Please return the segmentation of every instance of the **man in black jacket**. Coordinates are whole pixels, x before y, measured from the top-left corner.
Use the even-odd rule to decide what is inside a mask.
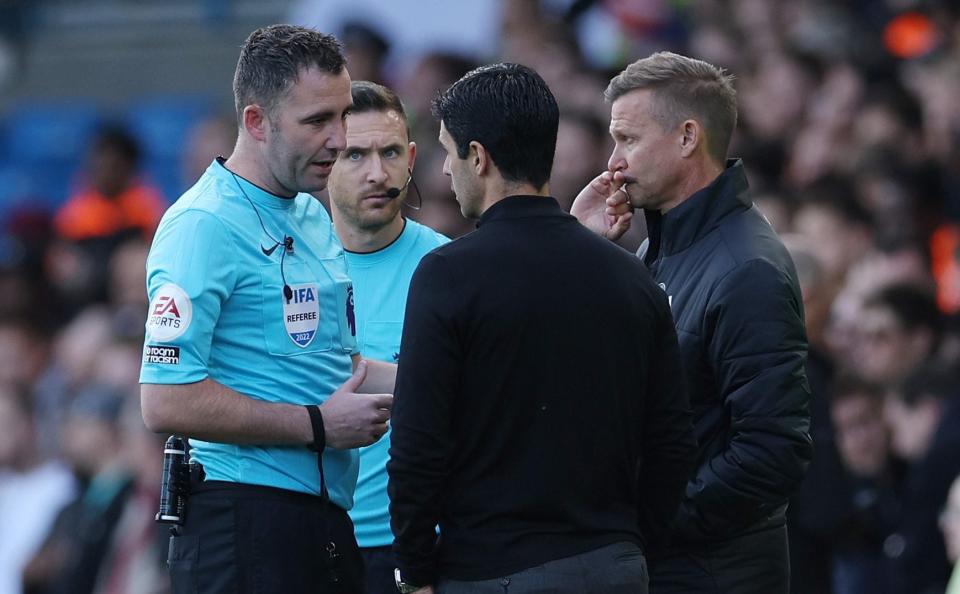
[[[464,215],[478,219],[478,230],[426,255],[413,276],[405,315],[388,472],[398,580],[401,592],[467,592],[646,593],[648,576],[641,546],[659,540],[693,468],[695,449],[676,340],[667,300],[638,260],[583,228],[548,193],[559,116],[556,101],[541,77],[527,67],[499,63],[470,72],[437,99],[433,108],[441,123],[439,140],[448,153],[444,166]],[[621,312],[615,320],[608,315],[611,303]]]
[[[634,208],[645,210],[649,237],[637,253],[669,298],[678,334],[699,446],[698,469],[689,484],[672,528],[672,546],[651,563],[651,592],[787,593],[789,571],[784,514],[788,498],[799,486],[812,453],[809,432],[809,390],[805,374],[807,348],[800,291],[792,261],[776,234],[751,201],[742,161],[725,159],[736,120],[736,97],[729,75],[707,63],[663,51],[633,63],[611,81],[604,96],[612,103],[610,131],[616,144],[605,173],[595,178],[577,199],[572,211],[587,227],[614,240],[628,227]],[[612,315],[622,315],[623,307],[618,303]]]

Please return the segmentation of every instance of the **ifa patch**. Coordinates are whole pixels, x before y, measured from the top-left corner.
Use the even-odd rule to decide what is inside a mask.
[[[144,349],[143,363],[151,364],[174,365],[179,365],[180,361],[180,347],[175,346],[153,345],[147,344]]]
[[[146,335],[152,339],[163,342],[172,340],[182,335],[188,328],[192,319],[192,303],[184,290],[177,285],[169,283],[159,287],[149,307],[149,313],[146,325]]]
[[[305,284],[290,285],[292,295],[290,300],[283,298],[283,311],[285,328],[292,341],[301,348],[307,347],[315,337],[319,323],[319,293],[316,283],[309,283]]]

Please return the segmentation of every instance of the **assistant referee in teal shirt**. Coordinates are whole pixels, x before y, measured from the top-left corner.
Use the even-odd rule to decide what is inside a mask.
[[[417,147],[409,138],[406,115],[398,96],[388,88],[366,81],[352,83],[353,108],[347,118],[346,146],[334,166],[328,187],[335,229],[345,249],[348,273],[353,283],[358,346],[366,357],[393,363],[400,357],[400,342],[408,289],[413,273],[424,254],[449,241],[445,236],[402,216],[402,203],[416,204],[408,196]],[[394,571],[396,565],[390,548],[394,540],[390,525],[386,467],[390,436],[389,431],[381,440],[360,450],[360,471],[350,516],[354,523],[356,537],[364,560],[368,594],[395,594]],[[400,190],[394,199],[387,196],[391,187]]]

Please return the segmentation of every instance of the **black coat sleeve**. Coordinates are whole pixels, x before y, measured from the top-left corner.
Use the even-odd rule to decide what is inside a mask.
[[[642,460],[639,477],[640,508],[639,513],[641,532],[647,544],[648,555],[655,553],[680,503],[686,485],[696,464],[696,442],[677,338],[671,314],[664,297],[658,316],[653,354],[647,388],[648,402],[645,410],[643,431]]]
[[[447,472],[446,462],[451,445],[450,424],[451,399],[458,390],[461,357],[455,324],[451,313],[454,300],[452,282],[441,255],[431,253],[424,257],[414,274],[408,295],[391,423],[392,429],[388,465],[391,525],[395,536],[394,550],[399,568],[405,581],[420,586],[434,584],[436,576],[436,528],[439,516],[441,488]]]
[[[805,373],[807,348],[800,293],[793,278],[765,260],[755,260],[739,265],[715,286],[704,320],[704,335],[708,337],[707,352],[723,410],[730,420],[725,448],[701,464],[689,485],[678,517],[677,528],[681,536],[699,540],[705,536],[727,534],[762,518],[784,504],[801,483],[812,454],[812,444],[809,434],[809,404],[810,392]]]

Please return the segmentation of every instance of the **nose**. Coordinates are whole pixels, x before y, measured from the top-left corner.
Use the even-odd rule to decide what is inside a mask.
[[[447,155],[444,161],[442,170],[443,172],[446,176],[451,176],[450,156],[448,155]]]
[[[625,158],[622,156],[622,152],[619,145],[615,145],[613,151],[609,157],[607,167],[610,172],[622,171],[626,169],[627,166]]]
[[[332,130],[325,146],[330,150],[338,152],[338,153],[346,148],[346,130],[345,121],[341,119],[332,123]]]
[[[382,160],[379,155],[372,155],[367,173],[367,181],[374,185],[381,185],[387,181],[389,175]]]

